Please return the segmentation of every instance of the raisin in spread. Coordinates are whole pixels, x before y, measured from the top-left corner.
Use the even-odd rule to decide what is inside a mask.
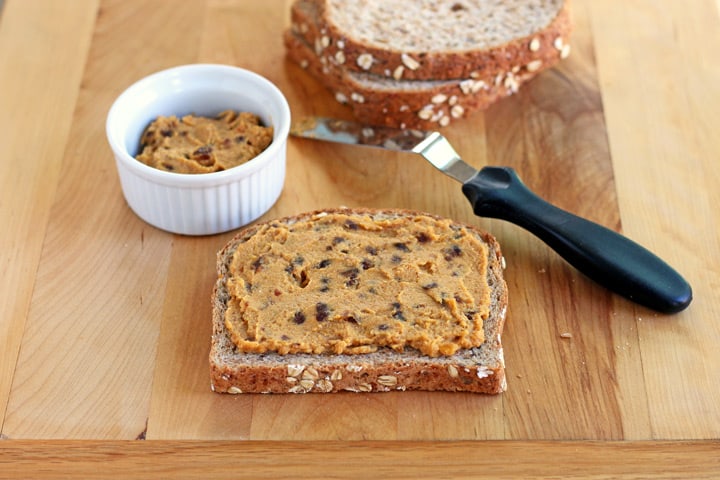
[[[287,223],[267,223],[238,246],[229,268],[229,299],[225,323],[235,343],[241,351],[261,353],[270,351],[280,353],[347,354],[370,353],[384,346],[399,351],[409,347],[430,356],[451,355],[460,349],[478,346],[484,341],[483,320],[489,313],[490,291],[486,281],[487,247],[473,231],[449,221],[428,216],[371,216],[340,211]]]
[[[225,170],[246,162],[265,150],[272,141],[273,129],[262,125],[258,116],[251,113],[228,110],[219,114],[217,118],[211,118],[189,115],[179,119],[175,116],[160,116],[150,124],[143,134],[141,140],[141,152],[136,159],[157,169],[179,173],[207,173]]]

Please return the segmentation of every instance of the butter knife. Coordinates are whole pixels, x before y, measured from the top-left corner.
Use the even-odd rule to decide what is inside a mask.
[[[462,191],[470,202],[476,215],[505,220],[520,226],[538,237],[578,270],[602,286],[636,303],[664,313],[676,313],[686,308],[692,300],[692,289],[686,280],[665,262],[645,248],[612,230],[551,205],[527,188],[512,168],[488,166],[478,170],[463,161],[445,137],[441,133],[370,126],[350,121],[319,117],[308,117],[294,123],[290,133],[295,136],[338,143],[368,146],[419,154],[439,170],[462,184]]]

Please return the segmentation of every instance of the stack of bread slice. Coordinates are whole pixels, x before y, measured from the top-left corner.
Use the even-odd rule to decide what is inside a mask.
[[[283,33],[288,57],[304,68],[333,93],[337,101],[348,105],[357,119],[366,124],[423,129],[443,127],[518,91],[521,85],[569,55],[571,24],[568,0],[295,0],[291,7],[291,27]]]

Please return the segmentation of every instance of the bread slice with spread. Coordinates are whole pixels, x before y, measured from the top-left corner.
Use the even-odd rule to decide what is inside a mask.
[[[490,235],[471,226],[423,213],[403,210],[335,209],[307,213],[254,225],[240,232],[218,254],[218,277],[213,294],[213,329],[210,357],[212,389],[217,392],[246,393],[373,392],[399,390],[436,390],[499,393],[506,388],[501,338],[507,306],[507,288],[503,276],[503,258],[497,241]]]

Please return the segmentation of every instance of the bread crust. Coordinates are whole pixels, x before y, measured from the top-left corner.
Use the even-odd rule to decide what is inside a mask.
[[[500,73],[510,72],[515,68],[540,59],[544,64],[552,65],[559,61],[562,53],[561,45],[568,45],[573,26],[572,22],[570,1],[566,0],[551,22],[536,32],[486,49],[434,52],[396,50],[358,43],[327,18],[325,0],[296,0],[291,7],[291,29],[302,36],[315,50],[317,54],[332,60],[346,70],[378,75],[399,80],[426,80],[480,78],[494,77]],[[408,66],[413,60],[418,63],[414,69]],[[362,60],[361,56],[372,59],[371,63]]]
[[[482,239],[488,247],[487,279],[491,289],[491,309],[489,317],[484,321],[485,341],[480,347],[462,350],[454,355],[442,357],[428,357],[410,349],[400,353],[387,348],[368,354],[347,355],[279,354],[274,353],[258,354],[238,352],[231,340],[224,322],[224,316],[230,296],[226,287],[231,259],[237,246],[255,234],[264,223],[259,223],[243,229],[219,251],[217,257],[218,277],[212,295],[213,317],[213,331],[209,358],[212,391],[227,393],[287,393],[374,392],[401,390],[432,390],[461,391],[492,394],[500,393],[506,389],[504,362],[501,340],[507,306],[507,287],[503,277],[504,262],[499,245],[494,237],[470,225],[461,224]],[[333,213],[374,216],[411,217],[421,214],[436,218],[441,217],[411,210],[354,208],[318,210],[267,222],[287,224]]]

